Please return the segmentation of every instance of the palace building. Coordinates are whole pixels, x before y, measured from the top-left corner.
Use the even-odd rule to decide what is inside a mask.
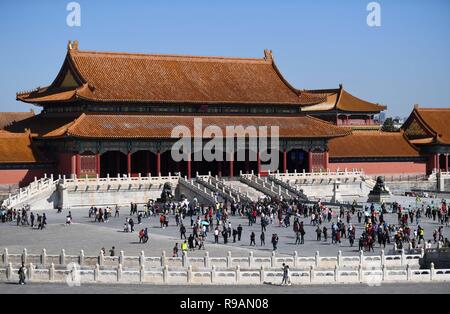
[[[78,41],[69,42],[66,56],[59,72],[51,84],[31,91],[17,93],[17,100],[42,107],[42,112],[7,124],[0,135],[0,173],[9,173],[2,177],[0,184],[26,184],[38,169],[55,174],[84,176],[155,175],[179,172],[191,178],[196,172],[224,176],[237,176],[241,172],[261,173],[260,151],[256,151],[257,160],[238,160],[236,149],[230,153],[223,147],[223,161],[208,162],[189,159],[176,163],[171,156],[172,145],[178,140],[170,135],[174,127],[184,125],[194,134],[194,118],[202,118],[203,128],[213,125],[220,127],[225,135],[226,126],[279,126],[279,171],[323,171],[328,169],[361,168],[369,173],[378,173],[390,168],[389,173],[417,173],[429,171],[431,166],[429,154],[440,155],[436,164],[443,165],[443,155],[448,161],[444,131],[419,110],[412,112],[417,118],[410,118],[401,133],[382,133],[375,117],[387,107],[357,98],[342,88],[326,90],[297,90],[284,79],[276,65],[271,51],[265,49],[263,58],[235,58],[102,52],[78,50]],[[19,175],[11,175],[12,164],[24,171]],[[253,148],[248,140],[245,149],[247,158]],[[12,145],[13,137],[22,139]],[[9,149],[8,158],[1,156]],[[207,143],[211,139],[203,138],[202,142]]]

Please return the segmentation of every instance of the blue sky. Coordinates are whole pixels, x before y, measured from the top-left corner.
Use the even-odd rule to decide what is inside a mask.
[[[298,88],[335,88],[342,82],[345,88],[360,98],[389,105],[388,115],[407,116],[415,103],[428,107],[450,107],[450,0],[379,0],[381,7],[381,28],[370,28],[366,22],[368,0],[254,1],[231,0],[225,1],[199,0],[181,1],[146,1],[78,0],[81,7],[81,27],[69,27],[66,23],[66,6],[70,1],[61,0],[19,1],[0,0],[0,111],[27,111],[31,106],[15,101],[15,92],[47,85],[54,79],[63,61],[68,39],[79,39],[81,49],[89,50],[252,57],[262,57],[264,48],[272,49],[278,66],[288,81]]]

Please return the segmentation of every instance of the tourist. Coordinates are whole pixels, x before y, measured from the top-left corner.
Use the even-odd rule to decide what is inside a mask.
[[[182,243],[181,248],[183,253],[186,253],[188,251],[188,247],[187,240],[186,240]]]
[[[22,261],[22,264],[18,271],[19,279],[19,285],[23,285],[27,283],[25,282],[26,274],[26,269],[24,264]]]
[[[183,223],[182,225],[181,223],[180,228],[180,239],[184,239],[182,238],[186,239],[186,229]]]
[[[222,236],[224,240],[224,244],[227,244],[228,242],[228,230],[227,232],[225,225],[224,228],[222,232]]]
[[[129,221],[128,221],[130,229],[130,232],[134,232],[134,222],[132,218],[129,218]]]
[[[273,234],[272,236],[272,240],[271,240],[273,247],[273,251],[276,251],[277,250],[277,246],[279,239],[277,234]]]
[[[263,232],[261,232],[260,238],[261,246],[265,246],[265,233]]]
[[[254,232],[252,231],[251,235],[250,236],[250,246],[254,245],[255,246],[256,246],[255,237],[256,237]]]
[[[120,209],[118,205],[116,203],[115,212],[115,216],[113,217],[118,218],[119,217],[119,213]]]
[[[300,224],[299,230],[301,237],[301,243],[299,244],[304,244],[304,236],[306,232],[305,231],[304,226],[302,221]]]
[[[216,227],[214,231],[214,234],[215,244],[218,244],[219,242],[219,227]]]
[[[281,285],[291,285],[290,276],[289,266],[284,263],[282,264],[282,268],[283,274],[282,281]]]
[[[115,256],[115,248],[113,245],[112,247],[109,251],[111,257]]]
[[[321,239],[321,235],[322,231],[319,225],[318,224],[316,229],[317,239],[316,237],[317,241],[320,241]]]
[[[238,233],[238,241],[241,241],[241,239],[243,228],[240,223],[237,229]]]
[[[47,224],[46,219],[46,215],[44,212],[41,219],[40,229],[42,230],[44,229],[46,224]]]
[[[238,233],[238,231],[234,228],[232,232],[233,239],[233,243],[236,243],[236,237]]]
[[[178,243],[175,243],[175,245],[173,249],[173,252],[172,257],[178,257],[178,251],[179,251],[178,247]]]

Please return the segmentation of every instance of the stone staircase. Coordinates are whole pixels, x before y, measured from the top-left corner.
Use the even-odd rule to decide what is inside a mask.
[[[25,188],[19,188],[18,192],[14,194],[9,194],[7,198],[2,201],[1,207],[9,209],[16,208],[20,208],[26,206],[30,206],[30,208],[36,207],[37,203],[41,200],[46,200],[54,205],[56,205],[55,203],[54,194],[57,188],[57,186],[60,180],[58,179],[54,180],[53,175],[48,178],[46,174],[44,178],[38,179],[37,178]]]
[[[231,180],[226,180],[222,181],[224,185],[235,190],[249,198],[252,201],[257,201],[262,197],[264,197],[264,193],[245,183],[239,180],[233,179],[229,179]]]
[[[226,184],[224,180],[219,180],[219,178],[208,175],[209,176],[197,176],[196,180],[207,188],[213,191],[218,195],[219,195],[225,200],[232,202],[238,202],[242,201],[247,202],[252,202],[251,198],[246,194],[241,192],[233,187]]]
[[[240,181],[245,184],[259,191],[265,195],[267,195],[273,198],[278,198],[282,197],[284,199],[291,199],[295,197],[294,193],[291,192],[287,189],[277,184],[273,181],[271,181],[266,178],[262,178],[253,174],[244,174],[240,176]]]
[[[226,200],[222,196],[209,188],[195,179],[180,178],[179,183],[180,194],[183,194],[189,199],[197,198],[200,203],[207,205],[214,206],[218,202],[223,202]]]

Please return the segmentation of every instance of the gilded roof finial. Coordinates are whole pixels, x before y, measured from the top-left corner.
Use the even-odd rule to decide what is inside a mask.
[[[273,58],[272,50],[266,49],[264,51],[265,59],[268,60],[272,60]]]
[[[74,40],[73,42],[69,40],[67,48],[69,50],[78,50],[78,40]]]

